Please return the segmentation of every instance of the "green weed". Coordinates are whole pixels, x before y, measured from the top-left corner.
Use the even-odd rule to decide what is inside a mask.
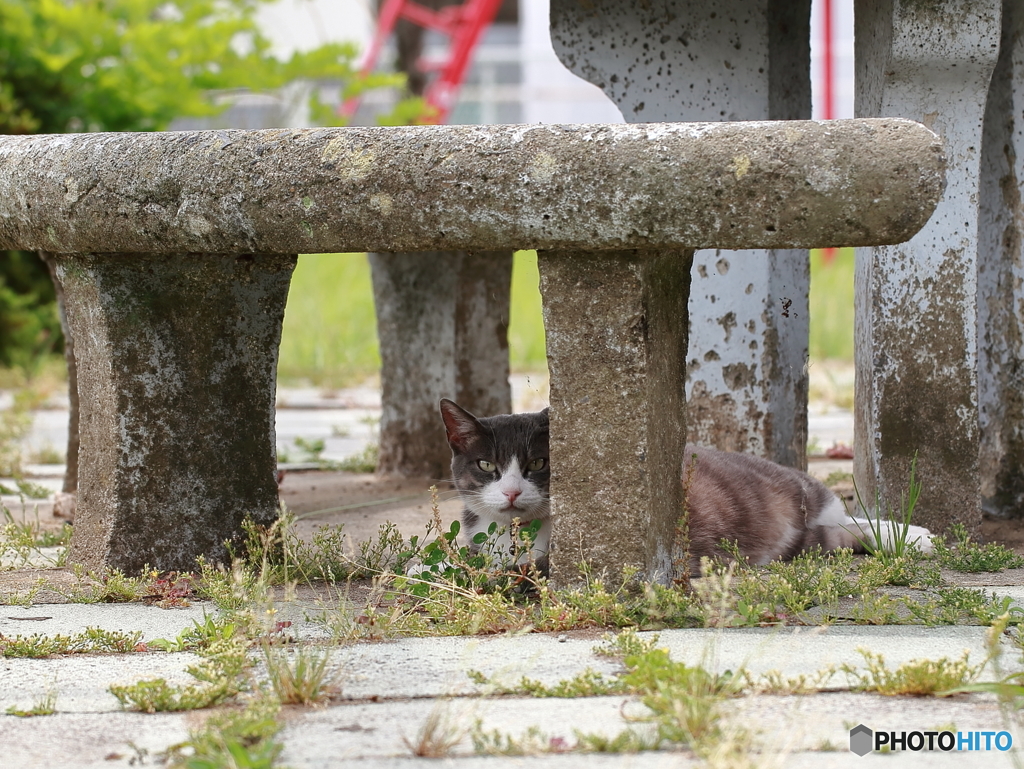
[[[361,451],[332,464],[331,468],[347,472],[358,473],[371,473],[375,471],[379,462],[379,443],[374,440],[365,446]]]
[[[623,659],[628,656],[636,656],[648,653],[657,647],[659,637],[656,633],[645,639],[640,639],[635,628],[625,628],[621,632],[614,634],[607,633],[603,636],[601,645],[594,647],[593,651],[596,655]]]
[[[1024,609],[1013,604],[1012,599],[1006,596],[998,598],[995,594],[989,595],[985,590],[961,587],[945,587],[919,600],[905,599],[904,604],[910,614],[923,624],[930,625],[952,625],[972,622],[983,625],[989,625],[1005,614],[1014,625],[1024,622]]]
[[[900,607],[904,604],[888,595],[869,590],[860,595],[851,612],[853,623],[863,625],[881,625],[898,624],[901,616]]]
[[[199,652],[204,658],[200,664],[188,667],[187,672],[199,683],[183,685],[173,685],[161,678],[144,680],[132,685],[111,685],[108,690],[116,697],[123,707],[150,713],[202,709],[217,705],[239,693],[247,685],[241,674],[250,666],[243,641],[234,639],[227,641],[217,641]]]
[[[34,521],[17,521],[6,506],[0,505],[0,514],[3,522],[0,526],[0,559],[6,560],[6,567],[14,569],[21,568],[32,562],[38,562],[41,557],[40,549],[58,546],[65,546],[69,543],[73,527],[66,524],[56,531],[43,527],[38,517],[38,510]],[[63,561],[66,554],[62,551],[56,558],[46,558],[55,566],[63,565]]]
[[[175,769],[274,769],[284,745],[274,740],[284,725],[278,720],[280,704],[271,699],[255,698],[239,710],[229,710],[211,715],[200,729],[192,730],[187,741],[170,749],[167,756]]]
[[[482,720],[478,719],[469,732],[475,753],[480,755],[503,756],[528,756],[556,752],[567,752],[572,749],[560,738],[552,738],[535,726],[530,727],[517,737],[497,729],[488,731],[484,730]]]
[[[841,549],[825,554],[818,547],[799,554],[789,561],[774,561],[765,566],[765,572],[754,575],[748,571],[746,577],[736,587],[737,595],[751,606],[768,605],[778,612],[792,616],[800,614],[813,606],[833,607],[841,597],[852,592],[848,577],[852,568],[853,557],[851,550]]]
[[[746,692],[757,694],[784,695],[802,695],[815,693],[828,686],[838,669],[831,666],[811,674],[803,674],[793,677],[784,676],[780,671],[776,670],[769,671],[757,677],[744,669],[739,675],[742,682],[742,689]]]
[[[65,453],[55,448],[50,442],[45,444],[31,452],[27,460],[32,464],[55,465],[65,464],[66,460]]]
[[[889,555],[869,558],[860,564],[857,576],[857,589],[866,592],[885,585],[923,587],[933,587],[943,583],[938,565],[930,561],[915,547],[909,547],[899,556]]]
[[[716,675],[699,666],[691,666],[671,660],[667,651],[638,640],[634,634],[624,634],[622,641],[606,641],[605,652],[619,653],[626,649],[642,651],[624,657],[625,672],[610,680],[590,670],[550,687],[524,678],[515,687],[497,688],[501,693],[545,697],[598,696],[608,694],[629,694],[638,696],[650,713],[639,721],[649,724],[649,734],[630,729],[612,737],[576,732],[576,744],[569,744],[560,738],[551,738],[534,728],[517,738],[498,731],[484,732],[479,723],[471,734],[477,753],[516,755],[549,752],[632,752],[668,746],[685,746],[705,756],[737,736],[734,732],[727,735],[720,728],[722,703],[741,691],[742,678],[730,674]],[[470,675],[474,682],[493,685],[492,681],[476,672]]]
[[[907,495],[901,494],[900,506],[898,510],[887,504],[885,517],[879,492],[876,487],[874,508],[870,509],[865,505],[855,484],[855,491],[858,507],[863,513],[860,517],[868,522],[869,532],[851,531],[867,552],[887,566],[891,566],[901,559],[917,550],[916,543],[909,538],[909,530],[915,509],[923,486],[916,480],[916,465],[917,461],[916,453],[911,463]]]
[[[262,649],[270,685],[278,701],[284,704],[309,705],[324,701],[338,691],[337,676],[330,673],[330,654],[325,651],[320,651],[304,646],[290,650],[282,646],[263,642]]]
[[[629,690],[620,678],[609,678],[589,668],[569,679],[565,679],[551,686],[523,676],[517,684],[511,686],[503,685],[475,670],[467,670],[467,675],[473,682],[486,687],[491,692],[505,695],[526,696],[542,698],[560,698],[591,697],[625,693]]]
[[[824,485],[831,488],[838,485],[852,482],[854,477],[852,473],[845,471],[837,470],[830,473],[823,481]]]
[[[52,493],[49,488],[33,482],[22,479],[18,479],[15,483],[17,488],[20,493],[29,499],[47,499]]]
[[[167,652],[174,652],[191,651],[208,648],[217,641],[229,641],[236,637],[240,629],[235,623],[226,618],[212,615],[204,615],[203,621],[193,620],[193,627],[182,630],[174,640],[160,639],[154,639],[146,643],[148,647]]]
[[[114,653],[120,654],[143,650],[142,632],[127,632],[106,630],[96,627],[89,627],[80,633],[69,635],[58,634],[50,636],[41,634],[8,636],[0,634],[0,656],[12,658],[42,658],[62,654]]]
[[[982,572],[998,572],[1004,569],[1024,567],[1024,559],[1001,545],[993,543],[983,545],[972,540],[963,524],[955,524],[949,529],[955,540],[953,547],[948,546],[944,537],[933,539],[935,556],[941,565],[954,571],[971,573]]]
[[[846,673],[854,690],[890,695],[903,695],[926,696],[957,689],[973,682],[980,673],[985,663],[973,666],[969,664],[969,655],[966,651],[960,659],[954,660],[944,657],[934,660],[913,660],[903,664],[894,670],[887,667],[883,656],[860,647],[857,651],[865,658],[866,670],[845,663],[839,670]]]
[[[45,695],[34,703],[28,709],[21,709],[15,706],[7,707],[6,712],[7,714],[22,718],[40,716],[51,715],[56,711],[57,689],[54,687],[47,691]]]

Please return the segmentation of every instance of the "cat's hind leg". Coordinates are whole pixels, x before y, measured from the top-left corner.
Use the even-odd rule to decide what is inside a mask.
[[[903,539],[904,524],[896,522],[875,519],[857,518],[850,516],[843,501],[836,497],[818,516],[814,523],[810,525],[804,548],[818,544],[826,551],[842,548],[849,548],[862,553],[877,547],[890,551],[894,550],[896,543]],[[933,550],[930,531],[922,527],[911,525],[906,527],[905,541],[916,545],[921,552],[930,554]]]
[[[874,519],[866,519],[850,518],[848,527],[854,532],[865,542],[877,548],[893,552],[900,541],[916,545],[921,552],[927,554],[933,552],[934,548],[931,541],[932,533],[924,527],[903,524],[898,522]]]

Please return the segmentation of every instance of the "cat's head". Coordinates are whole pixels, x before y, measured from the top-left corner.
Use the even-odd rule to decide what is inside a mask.
[[[478,418],[448,399],[441,399],[440,408],[452,454],[452,473],[455,484],[470,510],[493,519],[520,517],[523,521],[547,517],[550,471],[548,455],[549,439],[548,411]]]

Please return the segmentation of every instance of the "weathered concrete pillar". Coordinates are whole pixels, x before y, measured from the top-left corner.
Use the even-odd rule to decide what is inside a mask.
[[[856,270],[856,363],[857,369],[855,475],[861,494],[873,501],[876,489],[883,500],[897,507],[906,490],[912,460],[917,456],[917,476],[924,486],[914,522],[940,532],[959,522],[974,531],[980,523],[977,315],[979,165],[986,94],[999,49],[1001,0],[936,0],[927,4],[910,0],[861,0],[856,7],[857,115],[862,116],[902,116],[922,121],[942,136],[950,160],[946,193],[925,229],[905,244],[860,250]]]
[[[438,420],[437,403],[441,397],[452,398],[473,413],[483,416],[511,412],[507,334],[512,251],[446,252],[370,253],[382,366],[382,407],[379,472],[438,478],[448,477],[451,454]]]
[[[982,504],[985,511],[1000,517],[1024,518],[1024,206],[1021,199],[1021,186],[1024,181],[1024,5],[1014,0],[1004,0],[999,58],[989,88],[984,121],[979,194],[978,259],[978,379],[981,440],[980,463]]]
[[[672,121],[719,121],[809,118],[811,113],[809,34],[810,0],[725,0],[711,4],[701,0],[671,0],[659,3],[622,3],[615,0],[551,0],[551,33],[556,52],[569,70],[601,87],[629,122]],[[790,466],[803,467],[806,461],[806,434],[809,264],[807,252],[791,250],[726,252],[706,249],[695,254],[689,310],[691,317],[687,389],[689,440],[723,449],[753,453]]]
[[[295,257],[274,255],[88,255],[57,255],[76,352],[80,398],[81,470],[75,529],[69,561],[91,568],[110,567],[137,574],[145,565],[163,570],[193,570],[197,554],[222,563],[226,557],[224,540],[237,539],[245,515],[265,525],[277,515],[274,426],[276,362],[284,308]]]
[[[615,579],[623,567],[634,566],[644,577],[664,582],[671,579],[673,533],[682,508],[680,476],[686,439],[684,390],[689,276],[693,251],[539,252],[539,263],[551,384],[551,453],[553,457],[551,482],[552,514],[557,516],[551,544],[551,577],[562,585],[579,579],[578,563],[586,562]]]

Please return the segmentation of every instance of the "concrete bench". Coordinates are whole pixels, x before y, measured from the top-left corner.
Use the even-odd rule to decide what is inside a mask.
[[[903,242],[924,225],[943,192],[945,160],[939,138],[917,123],[893,119],[834,122],[370,128],[0,137],[0,246],[55,252],[78,359],[81,437],[80,493],[70,561],[91,567],[191,569],[198,554],[221,561],[224,541],[238,537],[244,515],[264,524],[276,517],[274,403],[277,348],[290,275],[298,252],[538,248],[551,376],[554,531],[552,565],[554,578],[569,581],[581,556],[612,572],[633,564],[648,576],[666,579],[672,531],[679,509],[685,423],[684,382],[689,272],[694,248],[788,248],[888,244]]]

